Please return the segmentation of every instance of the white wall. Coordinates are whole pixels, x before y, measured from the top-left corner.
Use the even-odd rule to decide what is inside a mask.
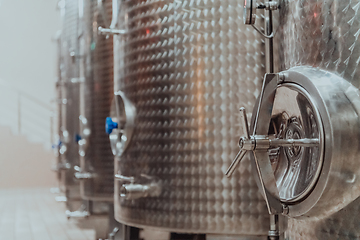
[[[0,0],[0,78],[23,90],[45,102],[49,102],[54,96],[54,82],[56,78],[56,43],[50,40],[60,28],[60,15],[56,8],[57,0]]]
[[[52,39],[60,28],[60,14],[56,9],[58,0],[0,0],[0,79],[38,99],[43,102],[49,104],[51,100],[55,98],[56,62],[57,49],[56,42],[52,42]],[[46,186],[55,186],[55,174],[50,171],[53,154],[49,150],[45,151],[42,145],[28,142],[32,137],[40,135],[41,131],[50,131],[50,125],[47,119],[50,112],[36,107],[27,102],[21,105],[26,110],[28,115],[21,114],[24,119],[22,129],[22,136],[13,136],[18,125],[17,110],[17,95],[0,84],[0,141],[1,145],[0,154],[0,188]]]

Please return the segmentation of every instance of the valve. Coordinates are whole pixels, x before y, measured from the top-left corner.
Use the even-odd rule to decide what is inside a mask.
[[[269,214],[281,214],[285,213],[286,205],[281,201],[276,179],[269,154],[269,151],[278,148],[294,149],[319,147],[321,144],[320,137],[314,136],[307,138],[297,134],[289,134],[284,137],[270,134],[269,132],[269,128],[272,117],[272,112],[274,105],[274,101],[278,87],[285,81],[285,77],[282,73],[276,74],[269,73],[265,75],[261,93],[259,99],[259,103],[257,109],[255,107],[253,132],[250,134],[245,108],[240,108],[240,122],[241,130],[239,144],[240,148],[239,152],[224,175],[230,178],[243,158],[248,151],[253,155],[254,165],[259,179],[260,187],[266,202]]]
[[[116,29],[108,28],[98,27],[98,34],[101,35],[124,35],[128,32],[126,30]]]
[[[111,134],[114,129],[118,129],[118,123],[113,121],[111,117],[107,117],[106,119],[106,123],[105,126],[106,132],[107,134]]]
[[[103,4],[103,0],[98,0],[98,7],[99,11],[101,14],[105,24],[105,25],[109,27],[105,28],[100,26],[98,28],[98,34],[101,35],[105,35],[107,39],[111,35],[125,35],[127,34],[127,30],[123,29],[116,29],[117,24],[120,10],[121,8],[121,2],[119,6],[119,4],[117,0],[113,0],[112,3],[112,10],[113,8],[112,16],[112,20],[110,26],[108,23],[107,16],[105,12]]]
[[[52,147],[52,149],[60,149],[62,145],[62,141],[60,139],[57,144],[53,144]]]
[[[119,174],[115,174],[114,179],[121,182],[121,186],[119,190],[119,197],[123,199],[129,200],[133,200],[142,198],[151,197],[157,197],[161,195],[162,191],[162,183],[157,180],[154,177],[143,174],[140,175],[141,179],[130,176],[131,177],[121,175]],[[136,183],[140,181],[142,183]]]
[[[75,142],[78,143],[79,143],[80,140],[82,140],[82,138],[79,134],[75,134]]]
[[[242,107],[240,110],[240,125],[242,129],[242,134],[240,138],[239,143],[240,150],[239,152],[228,169],[225,174],[227,177],[231,177],[236,168],[241,161],[245,155],[247,151],[266,150],[277,147],[293,147],[291,148],[300,147],[315,147],[319,145],[320,141],[318,138],[314,138],[310,139],[309,138],[297,139],[278,139],[280,138],[271,139],[267,136],[262,136],[264,135],[258,136],[254,135],[250,136],[249,133],[249,129],[246,116],[246,110]]]

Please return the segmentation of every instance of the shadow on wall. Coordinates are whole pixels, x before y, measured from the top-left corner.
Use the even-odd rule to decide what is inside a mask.
[[[0,127],[0,188],[23,188],[46,187],[53,187],[57,186],[55,175],[55,173],[51,171],[51,163],[54,156],[52,152],[47,150],[40,144],[30,143],[25,136],[19,135],[13,135],[10,128]]]

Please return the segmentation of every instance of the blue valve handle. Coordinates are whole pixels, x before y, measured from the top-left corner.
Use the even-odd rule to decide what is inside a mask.
[[[113,130],[113,129],[117,129],[118,127],[118,123],[113,121],[111,117],[107,117],[106,119],[106,123],[105,126],[106,132],[107,134],[111,134]]]
[[[81,139],[82,141],[82,137],[78,134],[75,135],[75,141],[78,143]]]
[[[52,149],[60,148],[62,146],[62,142],[60,139],[57,144],[53,144],[52,147]]]

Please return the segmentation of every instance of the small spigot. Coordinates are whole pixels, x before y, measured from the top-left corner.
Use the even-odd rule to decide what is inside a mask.
[[[75,172],[74,177],[79,180],[87,180],[91,179],[96,178],[97,175],[94,173],[81,171],[83,170],[78,166],[74,166],[74,168]]]
[[[147,197],[156,197],[160,195],[161,193],[161,187],[160,185],[156,183],[145,184],[127,183],[129,184],[123,184],[120,189],[120,197],[127,200],[133,200],[142,198]]]
[[[128,32],[126,30],[116,29],[108,28],[98,27],[98,34],[101,35],[124,35]]]

